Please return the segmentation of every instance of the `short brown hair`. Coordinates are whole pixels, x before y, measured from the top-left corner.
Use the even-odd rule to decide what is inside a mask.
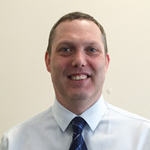
[[[108,52],[107,45],[106,36],[105,32],[101,24],[91,16],[87,14],[80,12],[74,12],[67,14],[60,18],[54,25],[51,30],[49,38],[49,42],[48,45],[47,50],[50,56],[51,54],[51,50],[53,41],[55,37],[56,32],[56,28],[61,22],[68,21],[72,21],[77,19],[82,20],[88,20],[94,22],[99,28],[102,34],[103,44],[104,42],[105,54],[109,53]]]

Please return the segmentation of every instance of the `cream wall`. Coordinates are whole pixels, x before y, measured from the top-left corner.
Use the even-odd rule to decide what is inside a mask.
[[[150,83],[150,14],[150,0],[77,0],[17,0],[13,1],[9,0],[1,0],[0,3],[0,54],[0,136],[11,127],[31,117],[48,108],[53,104],[54,94],[50,77],[46,69],[44,59],[44,55],[46,48],[50,29],[57,19],[68,12],[77,11],[81,11],[93,15],[105,28],[107,35],[108,45],[111,61],[103,93],[103,95],[106,101],[122,108],[150,119],[150,91],[149,87]]]

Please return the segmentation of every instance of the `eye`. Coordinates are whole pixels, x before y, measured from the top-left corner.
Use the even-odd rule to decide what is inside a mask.
[[[58,52],[59,54],[59,55],[63,56],[67,57],[65,56],[70,56],[72,53],[73,52],[71,48],[67,47],[61,47]]]
[[[89,46],[91,47],[87,47],[86,53],[88,53],[86,54],[92,57],[95,57],[101,54],[99,53],[101,52],[99,48],[95,46]]]
[[[94,48],[89,48],[89,51],[91,52],[95,52],[98,51]]]
[[[68,48],[61,48],[61,51],[66,52],[72,51]]]

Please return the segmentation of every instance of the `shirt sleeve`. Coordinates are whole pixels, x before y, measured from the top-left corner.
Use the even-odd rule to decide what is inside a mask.
[[[8,142],[9,143],[7,138],[4,136],[3,136],[1,140],[0,146],[0,150],[8,150],[8,144],[9,146]]]

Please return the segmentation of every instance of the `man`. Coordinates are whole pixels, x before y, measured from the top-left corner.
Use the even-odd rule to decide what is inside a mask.
[[[50,34],[49,43],[45,56],[45,60],[47,69],[51,74],[53,84],[55,92],[56,98],[53,106],[46,111],[27,121],[13,128],[4,134],[1,145],[1,150],[68,150],[79,149],[86,150],[150,150],[150,121],[115,107],[107,103],[103,100],[102,93],[103,85],[110,60],[107,48],[106,37],[103,27],[91,16],[79,12],[75,12],[63,16],[53,27]]]

